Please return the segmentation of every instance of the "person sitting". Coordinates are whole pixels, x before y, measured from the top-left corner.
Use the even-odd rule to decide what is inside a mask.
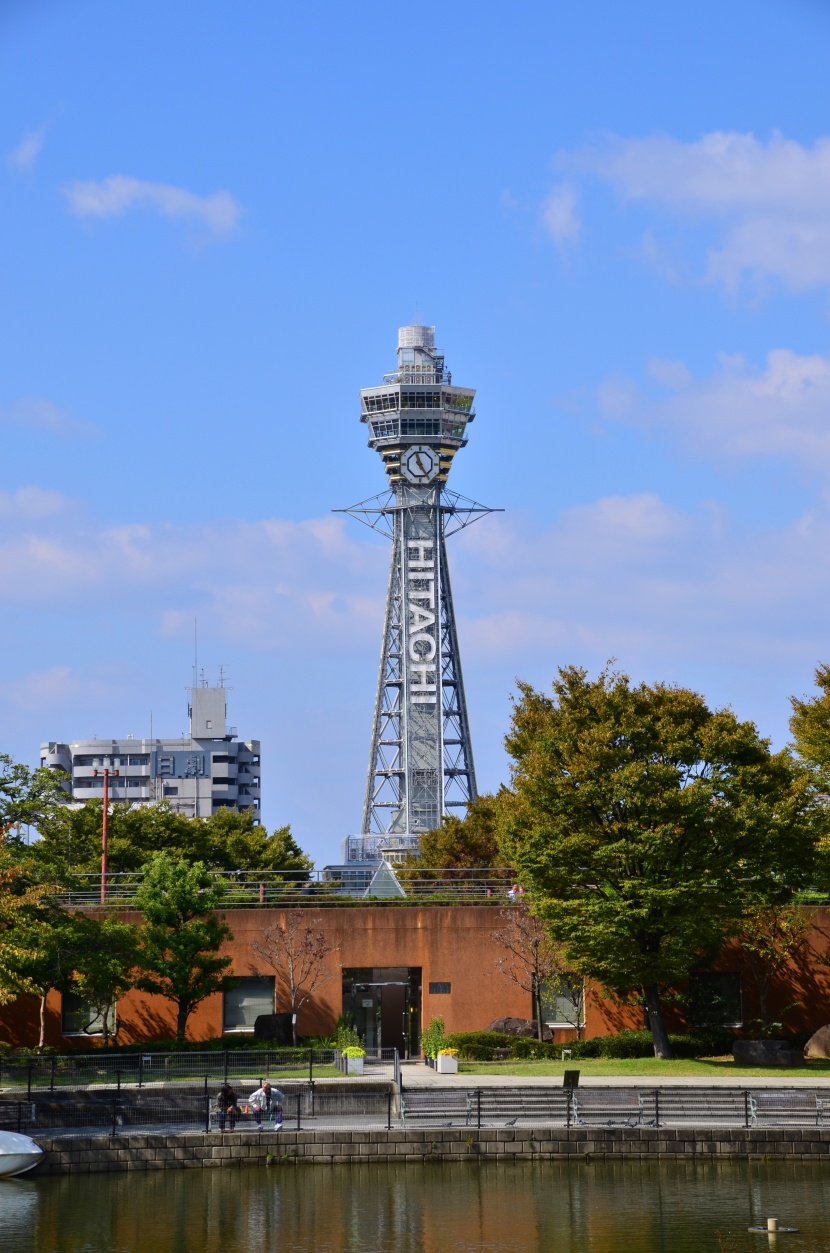
[[[216,1106],[218,1113],[219,1130],[224,1132],[226,1120],[232,1133],[235,1129],[236,1121],[240,1113],[236,1093],[229,1083],[225,1080],[216,1098]]]
[[[274,1121],[274,1130],[279,1131],[282,1125],[282,1104],[284,1100],[284,1094],[280,1091],[272,1088],[270,1082],[266,1080],[249,1098],[249,1103],[253,1108],[256,1119],[257,1128],[261,1131],[263,1130],[262,1119],[263,1111],[267,1114],[269,1124],[273,1113]]]

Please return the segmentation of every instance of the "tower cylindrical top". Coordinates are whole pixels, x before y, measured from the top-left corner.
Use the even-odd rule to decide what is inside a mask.
[[[414,324],[398,328],[397,369],[384,374],[381,385],[361,389],[361,421],[368,425],[369,445],[380,453],[391,483],[421,487],[445,482],[455,453],[467,442],[467,426],[474,418],[474,390],[453,385],[451,373],[445,369],[444,353],[435,347],[435,327]]]
[[[435,326],[411,325],[398,328],[398,348],[423,348],[434,349],[435,343]]]

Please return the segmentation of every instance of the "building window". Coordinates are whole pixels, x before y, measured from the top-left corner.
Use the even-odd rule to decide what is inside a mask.
[[[552,1027],[571,1027],[575,1028],[584,1026],[584,992],[582,983],[576,978],[572,981],[565,979],[555,980],[541,985],[542,1014],[545,1024]]]
[[[451,993],[451,982],[429,982],[429,993],[432,995],[442,995]]]
[[[61,1028],[63,1036],[80,1035],[103,1035],[103,1018],[84,998],[74,992],[62,993],[62,1024]],[[109,1012],[108,1030],[111,1034],[115,1032],[115,1005]]]
[[[179,796],[179,788],[180,787],[166,784],[163,787],[163,796]]]
[[[742,1008],[741,975],[737,972],[700,972],[690,975],[688,990],[688,1014],[691,1025],[699,1028],[724,1027],[740,1027],[743,1019]]]
[[[256,1018],[260,1015],[273,1014],[275,1003],[275,976],[252,976],[233,979],[223,994],[223,1032],[244,1031],[253,1031]]]

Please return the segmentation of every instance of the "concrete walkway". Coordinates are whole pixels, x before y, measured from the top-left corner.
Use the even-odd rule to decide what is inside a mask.
[[[579,1087],[611,1087],[653,1089],[658,1087],[789,1088],[805,1088],[830,1087],[830,1072],[818,1072],[813,1076],[792,1075],[785,1067],[776,1074],[744,1075],[714,1074],[710,1076],[656,1075],[599,1076],[580,1074]],[[561,1076],[511,1075],[505,1073],[441,1075],[423,1063],[407,1062],[400,1067],[404,1090],[414,1088],[423,1089],[494,1087],[561,1087]],[[577,1061],[572,1068],[580,1069]]]

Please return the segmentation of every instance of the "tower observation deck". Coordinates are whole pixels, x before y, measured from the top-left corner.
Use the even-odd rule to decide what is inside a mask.
[[[445,542],[447,537],[491,510],[448,490],[446,484],[455,453],[467,443],[469,425],[474,419],[474,390],[454,385],[441,352],[435,348],[434,327],[415,325],[398,330],[397,368],[384,376],[381,385],[360,390],[361,421],[366,424],[369,445],[380,454],[390,483],[387,491],[345,511],[393,540],[381,656],[362,823],[366,860],[393,850],[415,850],[421,834],[439,825],[444,814],[463,814],[467,803],[476,797],[476,782]]]

